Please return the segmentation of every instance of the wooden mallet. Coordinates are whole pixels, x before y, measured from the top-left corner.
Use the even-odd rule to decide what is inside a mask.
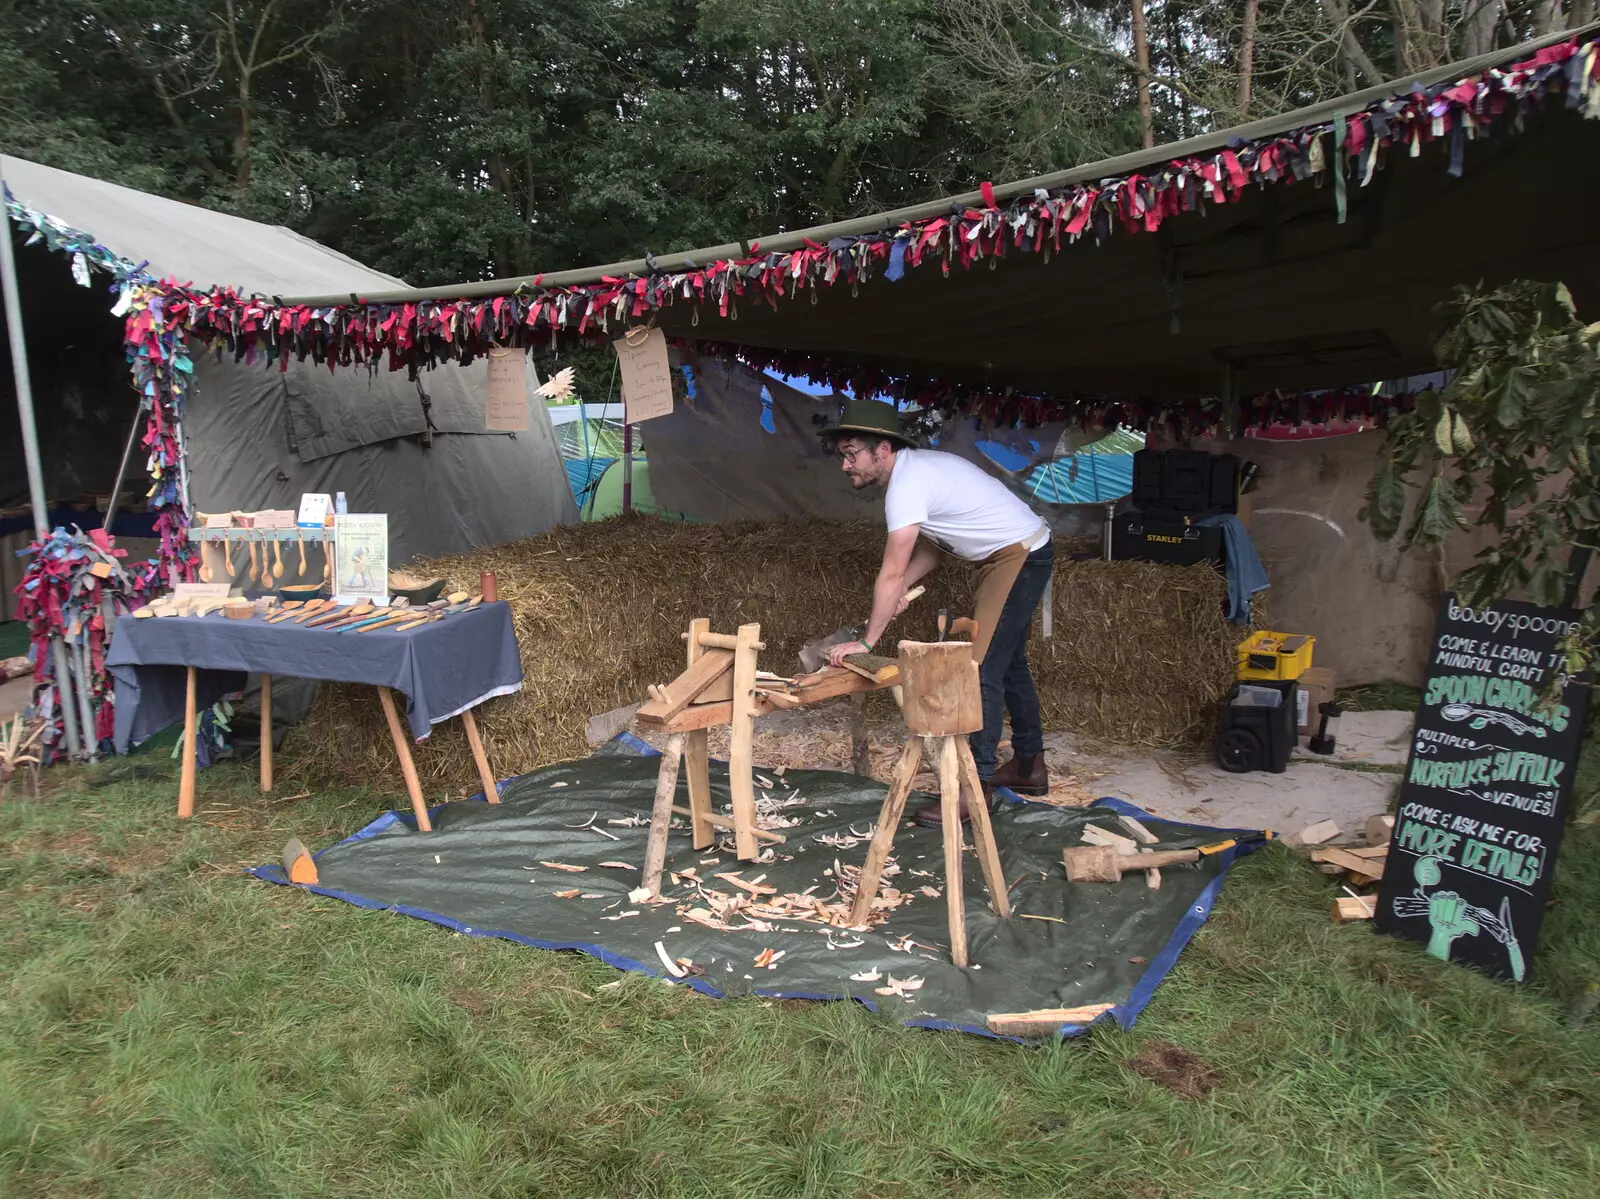
[[[1113,847],[1088,846],[1064,849],[1064,860],[1068,880],[1074,882],[1118,882],[1124,872],[1197,862],[1201,856],[1199,849],[1169,850],[1135,854],[1121,854]]]

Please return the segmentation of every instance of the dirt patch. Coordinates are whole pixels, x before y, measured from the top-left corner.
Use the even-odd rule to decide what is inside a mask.
[[[1139,1054],[1125,1063],[1129,1068],[1162,1086],[1182,1098],[1192,1100],[1200,1099],[1221,1083],[1221,1076],[1218,1070],[1190,1051],[1178,1045],[1162,1041],[1152,1041],[1145,1046]]]
[[[481,1018],[490,1011],[492,1000],[488,994],[480,990],[463,988],[452,991],[449,997],[451,1002],[460,1007],[474,1018]]]
[[[78,831],[50,839],[41,848],[47,852],[64,853],[81,853],[96,848],[98,844],[97,840],[91,833]]]

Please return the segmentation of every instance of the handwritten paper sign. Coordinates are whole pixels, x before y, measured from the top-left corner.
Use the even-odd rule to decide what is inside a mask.
[[[485,386],[485,429],[492,431],[524,431],[530,429],[526,380],[526,355],[524,349],[495,347],[489,350]]]
[[[387,514],[352,514],[334,516],[335,553],[334,559],[333,586],[336,600],[341,603],[368,602],[381,607],[389,604]]]
[[[620,366],[626,420],[633,423],[671,414],[673,407],[672,385],[665,336],[659,328],[633,329],[614,342]]]
[[[1442,601],[1375,918],[1380,930],[1425,942],[1429,953],[1519,981],[1526,977],[1548,898],[1587,713],[1588,686],[1567,681],[1554,708],[1540,705],[1545,680],[1565,661],[1556,646],[1579,619],[1578,612],[1505,601],[1474,611],[1447,594]]]

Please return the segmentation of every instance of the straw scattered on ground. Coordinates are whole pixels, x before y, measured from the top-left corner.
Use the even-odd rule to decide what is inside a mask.
[[[511,604],[525,675],[523,691],[481,707],[479,721],[496,774],[505,777],[589,752],[585,733],[587,717],[644,700],[647,684],[668,682],[684,668],[683,634],[692,618],[705,615],[719,632],[752,622],[762,625],[763,668],[791,672],[804,642],[865,617],[883,540],[882,527],[871,522],[693,525],[629,518],[557,529],[549,534],[472,553],[411,564],[411,572],[475,591],[483,571],[496,573],[500,597]],[[1222,620],[1223,578],[1211,568],[1068,560],[1062,554],[1053,585],[1054,636],[1046,642],[1035,635],[1033,657],[1046,727],[1128,746],[1165,746],[1192,741],[1209,730],[1216,703],[1231,678],[1233,646],[1241,634]],[[397,776],[392,747],[370,687],[324,686],[311,716],[285,746],[281,765],[293,775],[322,783],[366,783]],[[429,799],[475,792],[478,786],[460,723],[450,720],[414,751]],[[928,593],[891,627],[890,638],[933,638],[940,606],[957,615],[971,611],[970,567],[951,560],[927,579]],[[827,759],[791,765],[841,764],[846,753],[829,745]],[[898,738],[877,738],[881,753],[897,753]]]

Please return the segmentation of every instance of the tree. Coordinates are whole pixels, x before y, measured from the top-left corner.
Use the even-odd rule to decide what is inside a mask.
[[[1495,539],[1452,582],[1464,605],[1479,606],[1521,591],[1542,606],[1577,604],[1582,576],[1600,539],[1600,324],[1582,325],[1565,285],[1520,281],[1497,289],[1463,289],[1440,311],[1449,326],[1436,345],[1438,361],[1456,371],[1444,390],[1421,395],[1414,410],[1392,420],[1362,514],[1382,540],[1401,535],[1405,544],[1437,548],[1459,532],[1476,527],[1492,531]],[[1589,668],[1600,629],[1600,616],[1592,605],[1585,610],[1579,633],[1567,643],[1569,673]]]

